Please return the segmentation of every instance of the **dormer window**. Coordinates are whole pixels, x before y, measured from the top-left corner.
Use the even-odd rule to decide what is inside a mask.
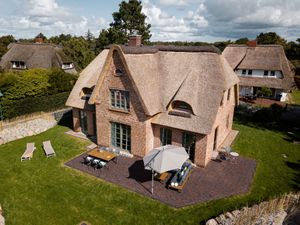
[[[70,69],[74,68],[74,67],[73,63],[64,63],[63,62],[62,67],[63,70]]]
[[[123,74],[123,73],[122,69],[118,68],[115,70],[115,74],[118,76],[124,75]]]
[[[170,112],[169,113],[169,114],[174,115],[186,117],[191,117],[192,112],[193,114],[192,108],[188,103],[181,101],[174,101],[172,104],[172,108]]]
[[[271,71],[270,74],[270,76],[275,76],[275,71]]]
[[[82,89],[81,94],[80,94],[82,99],[88,100],[90,97],[92,93],[92,89],[90,88],[85,87],[83,88]]]
[[[25,62],[23,61],[14,61],[10,62],[12,63],[12,68],[15,69],[26,69],[27,68]]]

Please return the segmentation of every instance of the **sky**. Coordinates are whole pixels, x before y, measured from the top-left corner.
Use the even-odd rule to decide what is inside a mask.
[[[211,42],[229,40],[233,40],[244,37],[252,39],[262,32],[275,32],[290,41],[293,41],[300,37],[300,0],[183,0],[142,0],[143,10],[147,17],[147,23],[151,24],[152,41],[204,41]],[[0,36],[11,34],[18,38],[32,38],[41,32],[48,37],[61,34],[84,35],[89,30],[97,37],[101,29],[107,28],[112,20],[112,13],[118,11],[120,0],[4,0],[0,0]]]

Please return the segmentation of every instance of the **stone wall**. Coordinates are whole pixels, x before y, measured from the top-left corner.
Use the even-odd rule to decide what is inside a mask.
[[[300,203],[300,193],[295,194],[290,194],[268,201],[263,202],[257,205],[253,205],[252,207],[245,207],[239,210],[235,210],[231,212],[227,212],[207,221],[205,225],[245,225],[249,224],[262,225],[280,225],[285,224],[284,221],[287,215],[294,213],[295,209],[299,209]]]
[[[19,120],[10,121],[2,122],[2,125],[0,131],[0,144],[4,144],[11,141],[38,134],[47,130],[53,127],[65,116],[70,114],[70,109],[61,110],[54,112],[37,115],[31,116],[26,117],[28,118],[23,118]]]

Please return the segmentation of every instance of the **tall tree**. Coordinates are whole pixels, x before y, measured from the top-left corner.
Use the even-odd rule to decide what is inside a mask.
[[[89,31],[91,30],[88,30],[85,36],[85,39],[88,45],[90,50],[94,52],[95,50],[96,43],[95,42],[95,38],[91,32]]]
[[[119,44],[125,44],[128,40],[130,34],[136,33],[142,36],[142,43],[146,44],[149,43],[151,37],[151,33],[150,31],[151,25],[146,23],[147,16],[142,12],[142,5],[141,1],[137,0],[129,0],[129,2],[123,1],[119,4],[119,11],[112,14],[113,18],[113,22],[109,25],[111,26],[106,30],[102,30],[97,41],[97,45],[98,49],[103,49],[104,44],[110,44],[114,43]]]
[[[87,42],[83,37],[72,37],[71,39],[67,41],[63,41],[62,44],[64,46],[63,50],[67,56],[71,57],[75,62],[77,66],[81,67],[79,68],[84,68],[94,59],[95,55],[93,51],[91,51]]]
[[[286,44],[286,40],[278,35],[277,33],[273,32],[269,32],[267,33],[261,33],[257,36],[256,41],[257,39],[258,44],[276,44],[285,46]]]
[[[235,41],[235,44],[248,44],[246,43],[250,40],[249,39],[245,37],[246,38],[240,38]]]
[[[6,53],[8,49],[7,48],[9,44],[16,41],[14,37],[11,35],[6,35],[8,36],[4,36],[0,37],[0,58]]]

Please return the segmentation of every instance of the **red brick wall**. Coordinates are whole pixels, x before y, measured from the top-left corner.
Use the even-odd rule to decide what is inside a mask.
[[[194,163],[200,166],[204,167],[206,164],[205,162],[206,158],[206,143],[207,145],[206,137],[205,135],[197,134],[196,135],[195,155],[195,158]],[[167,127],[172,130],[172,145],[181,146],[182,146],[182,136],[184,131],[182,130]],[[160,135],[160,128],[162,128],[162,126],[156,125],[152,125],[153,129],[154,137],[154,146],[152,147],[157,147],[161,146]]]
[[[125,124],[131,126],[131,153],[138,156],[144,156],[148,145],[149,147],[149,142],[146,141],[147,136],[146,133],[146,128],[150,126],[146,123],[148,119],[140,102],[138,96],[133,87],[130,79],[126,73],[125,69],[118,54],[114,54],[113,59],[111,66],[110,71],[106,76],[99,91],[100,92],[96,100],[97,104],[96,105],[97,134],[97,140],[98,144],[107,146],[111,146],[111,122],[115,122]],[[110,108],[110,88],[113,88],[122,90],[126,90],[130,92],[130,112],[122,112],[114,110]],[[115,73],[116,68],[122,69],[123,73],[121,76],[117,76]]]
[[[218,127],[217,148],[218,149],[231,130],[232,128],[232,124],[236,99],[236,95],[235,92],[237,89],[236,90],[233,86],[231,89],[230,99],[228,101],[227,98],[228,91],[225,91],[224,94],[223,101],[223,105],[219,108],[216,119],[212,131],[207,137],[207,153],[205,163],[205,165],[210,161],[212,154],[214,142],[215,129]],[[227,125],[227,119],[229,115],[229,119],[228,128]]]
[[[74,108],[72,109],[73,121],[73,128],[75,132],[80,132],[81,130],[80,126],[80,122],[79,109]]]

